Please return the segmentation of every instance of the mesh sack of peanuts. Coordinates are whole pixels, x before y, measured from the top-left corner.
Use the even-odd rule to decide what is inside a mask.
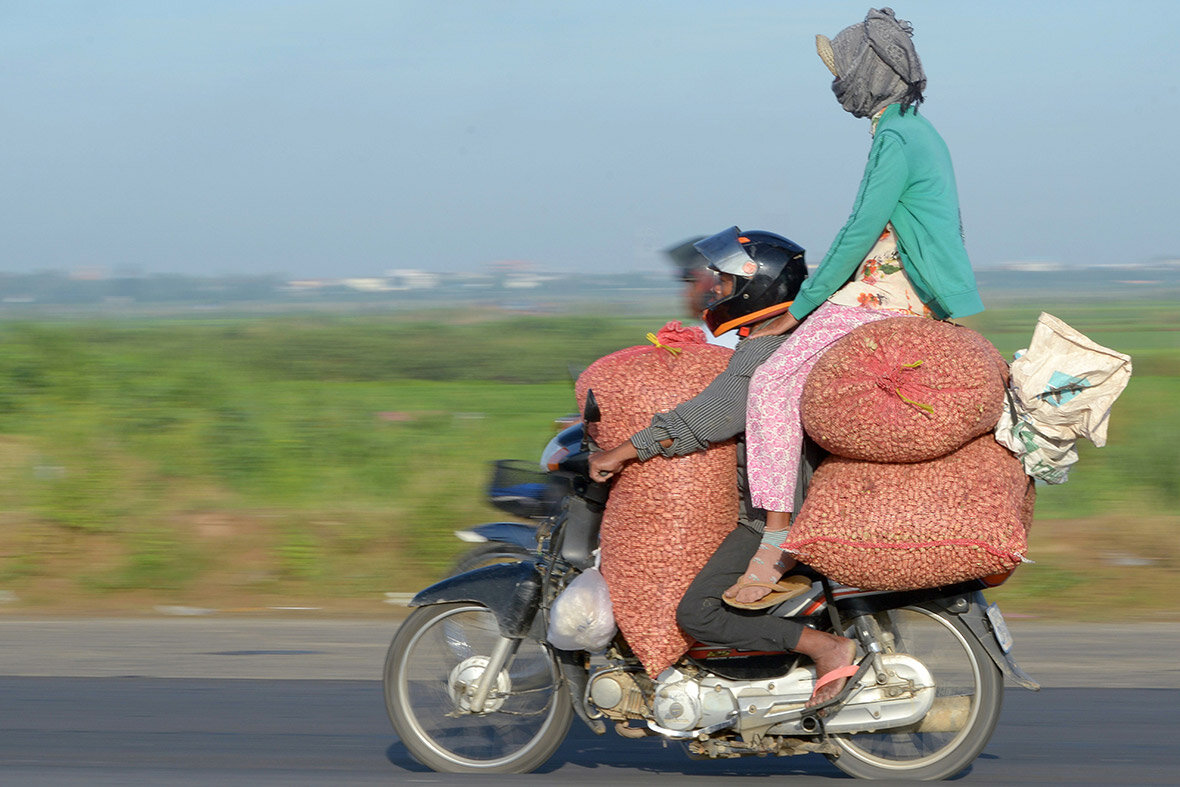
[[[1013,454],[987,433],[946,456],[923,462],[902,464],[866,462],[835,456],[827,457],[814,474],[805,502],[793,523],[784,548],[800,560],[839,582],[866,589],[893,590],[935,587],[1007,572],[1024,560],[1036,489]]]
[[[1008,366],[999,352],[978,332],[949,323],[915,317],[895,317],[860,326],[832,345],[819,359],[807,379],[801,402],[802,423],[809,436],[828,452],[848,458],[877,462],[920,462],[944,455],[994,428],[1003,409]]]
[[[691,644],[675,623],[676,608],[687,587],[737,521],[736,444],[730,440],[702,452],[671,458],[657,456],[643,463],[631,463],[615,477],[603,519],[600,536],[601,570],[609,589],[616,622],[645,669],[654,676],[675,662]],[[725,368],[733,351],[706,343],[702,330],[670,323],[650,340],[658,343],[621,350],[596,361],[580,375],[575,386],[580,409],[584,407],[587,391],[592,389],[602,415],[600,422],[587,425],[591,436],[604,451],[613,448],[650,423],[653,414],[669,410],[699,393]]]

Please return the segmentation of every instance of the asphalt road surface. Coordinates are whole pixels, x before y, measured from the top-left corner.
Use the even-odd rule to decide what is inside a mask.
[[[793,785],[826,784],[846,777],[820,756],[703,761],[689,759],[678,745],[593,735],[576,719],[565,744],[541,771],[525,776],[454,776],[433,773],[416,764],[397,740],[384,713],[379,675],[394,621],[324,621],[209,617],[188,619],[0,620],[0,785],[459,784],[734,784],[781,774]],[[1015,621],[1015,656],[1046,688],[1038,693],[1008,688],[1002,718],[988,748],[959,782],[982,784],[1180,784],[1180,670],[1173,655],[1180,652],[1180,625],[1094,626]]]

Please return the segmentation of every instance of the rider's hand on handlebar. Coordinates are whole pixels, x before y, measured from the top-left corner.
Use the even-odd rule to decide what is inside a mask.
[[[633,444],[628,440],[612,449],[592,454],[589,461],[590,465],[590,474],[591,480],[601,483],[607,481],[615,475],[629,462],[637,458],[637,453]]]

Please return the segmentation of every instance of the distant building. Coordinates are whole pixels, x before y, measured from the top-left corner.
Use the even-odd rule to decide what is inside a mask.
[[[1052,272],[1064,270],[1065,268],[1064,264],[1056,261],[1042,260],[1028,260],[1026,261],[1014,261],[1005,263],[999,266],[1000,268],[1014,271],[1027,272]]]
[[[363,292],[386,292],[391,291],[396,288],[391,286],[388,280],[384,278],[370,277],[362,278],[347,278],[340,281],[341,285],[350,289]]]
[[[307,292],[325,288],[334,284],[334,281],[323,279],[301,279],[287,282],[286,287],[291,290],[299,292]]]
[[[100,281],[108,278],[105,269],[95,266],[91,267],[83,267],[75,269],[69,273],[69,279],[76,281]]]
[[[390,289],[399,290],[410,290],[433,289],[439,286],[440,278],[438,274],[424,271],[409,269],[398,269],[385,272]]]

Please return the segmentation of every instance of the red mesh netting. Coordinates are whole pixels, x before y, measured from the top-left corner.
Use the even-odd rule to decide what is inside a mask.
[[[1032,520],[1035,489],[1018,460],[988,433],[946,456],[923,462],[904,464],[873,463],[832,456],[823,462],[813,477],[804,505],[792,525],[786,548],[800,560],[837,581],[862,588],[888,590],[934,587],[1007,571],[1018,564],[1027,547],[1026,536]]]
[[[732,440],[703,452],[672,458],[657,456],[647,462],[630,464],[615,479],[601,528],[602,572],[609,586],[616,622],[636,655],[653,677],[676,661],[690,644],[675,622],[676,608],[689,584],[735,524],[738,512],[735,445]],[[591,435],[602,449],[613,448],[650,423],[653,414],[671,409],[702,391],[726,366],[732,351],[706,343],[702,330],[669,323],[656,337],[662,345],[679,349],[678,355],[653,345],[624,349],[596,361],[579,378],[575,387],[580,408],[584,406],[587,389],[593,389],[603,420],[590,426]]]
[[[824,449],[839,456],[876,462],[916,462],[932,459],[958,449],[973,438],[991,431],[1001,416],[1008,367],[998,351],[981,335],[967,328],[933,320],[911,317],[896,317],[859,326],[825,352],[808,376],[800,404],[804,429]]]

